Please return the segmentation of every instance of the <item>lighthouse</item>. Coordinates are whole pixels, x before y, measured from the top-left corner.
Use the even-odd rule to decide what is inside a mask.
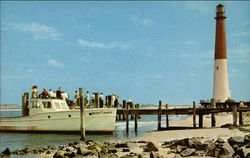
[[[215,45],[214,66],[214,72],[213,91],[213,98],[214,98],[216,102],[224,102],[231,97],[231,92],[229,91],[228,80],[227,60],[226,40],[225,20],[226,18],[224,5],[218,4],[216,10],[216,18],[215,16],[216,22],[216,26]]]

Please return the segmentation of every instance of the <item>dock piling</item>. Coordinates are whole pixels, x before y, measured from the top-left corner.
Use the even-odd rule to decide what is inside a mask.
[[[167,112],[166,113],[166,128],[170,127],[169,126],[169,118]],[[166,111],[168,108],[168,104],[166,104]]]
[[[243,114],[240,110],[239,115],[239,125],[243,125]]]
[[[138,115],[138,119],[141,119],[141,115],[139,113]],[[137,108],[140,109],[140,104],[137,104]]]
[[[121,121],[121,115],[119,113],[118,117],[118,120]]]
[[[211,127],[215,127],[216,126],[216,122],[215,115],[213,112],[211,115]],[[213,97],[211,100],[211,107],[214,108],[216,107],[216,103]]]
[[[134,120],[135,121],[134,130],[136,133],[138,130],[138,114],[136,112]],[[137,103],[135,106],[135,109],[139,109]]]
[[[130,109],[134,109],[134,106],[133,102],[131,102],[129,103]],[[132,113],[130,116],[132,121],[133,119],[134,121],[134,115]]]
[[[193,128],[196,128],[196,108],[195,101],[193,101]]]
[[[161,130],[161,122],[162,108],[162,102],[160,99],[159,103],[158,112],[158,130]]]
[[[233,117],[233,125],[236,126],[237,126],[237,105],[234,104],[232,107]]]
[[[203,114],[201,112],[199,115],[199,128],[203,128]]]
[[[29,96],[29,94],[30,93],[26,92],[22,95],[22,116],[28,116],[29,114],[28,102]]]
[[[104,106],[104,100],[102,99],[100,99],[100,108],[103,108]]]
[[[126,107],[126,100],[123,100],[122,110],[123,108],[125,111]],[[121,119],[125,121],[126,119],[126,112],[124,112],[122,116],[124,117]]]
[[[128,116],[129,112],[129,106],[130,105],[126,104],[126,100],[125,102],[126,106],[126,114],[125,112],[126,116],[126,132],[128,135],[129,131],[129,114]]]
[[[95,98],[94,99],[94,108],[99,108],[100,106],[100,98],[99,100],[100,93],[94,93]]]
[[[81,88],[79,88],[80,100],[80,120],[81,118],[80,123],[80,130],[81,136],[80,140],[84,141],[85,139],[85,125],[84,110],[84,98],[83,89]]]

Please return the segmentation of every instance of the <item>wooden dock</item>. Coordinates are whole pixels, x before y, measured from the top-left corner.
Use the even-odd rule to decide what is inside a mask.
[[[129,130],[129,115],[131,115],[131,119],[133,119],[135,124],[135,132],[137,132],[138,124],[138,116],[143,115],[158,115],[158,130],[162,129],[161,125],[161,121],[162,115],[166,115],[166,127],[169,128],[169,122],[168,115],[193,115],[193,128],[197,128],[196,125],[196,116],[200,117],[199,118],[199,128],[203,128],[203,116],[206,115],[211,115],[211,127],[215,127],[216,125],[215,114],[227,112],[227,113],[232,112],[233,121],[232,124],[236,126],[237,124],[237,120],[239,117],[239,125],[243,125],[243,117],[242,113],[245,112],[249,112],[250,110],[250,102],[245,102],[244,107],[240,107],[240,104],[236,102],[237,103],[219,103],[221,106],[222,104],[221,108],[216,107],[216,103],[214,103],[210,104],[210,107],[198,106],[195,105],[195,102],[192,103],[194,104],[184,108],[180,105],[178,106],[181,108],[171,108],[167,105],[166,104],[163,108],[162,101],[159,101],[159,106],[155,108],[140,108],[137,106],[131,106],[134,104],[130,103],[126,103],[126,101],[123,101],[123,104],[122,109],[117,109],[117,114],[121,119],[120,115],[123,115],[123,117],[126,122],[126,131],[128,134]],[[130,108],[132,107],[137,107],[135,108]]]

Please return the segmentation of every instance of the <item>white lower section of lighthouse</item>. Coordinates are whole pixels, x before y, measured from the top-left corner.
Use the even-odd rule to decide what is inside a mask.
[[[214,98],[216,102],[224,102],[228,99],[231,98],[231,92],[229,91],[228,82],[228,78],[227,63],[227,59],[215,59],[214,68],[214,77],[213,94],[213,98]]]

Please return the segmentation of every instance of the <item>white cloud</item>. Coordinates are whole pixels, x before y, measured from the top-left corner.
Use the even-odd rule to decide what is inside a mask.
[[[41,24],[33,23],[7,23],[7,27],[8,26],[14,29],[21,31],[30,33],[32,35],[33,39],[38,40],[44,40],[48,39],[52,40],[56,40],[60,39],[61,35],[55,28]]]
[[[64,67],[64,64],[59,62],[60,61],[58,61],[54,59],[49,59],[47,62],[48,65],[50,66],[62,68]]]
[[[132,15],[130,17],[132,21],[141,25],[146,26],[146,27],[151,26],[155,23],[154,20],[153,20],[149,18],[142,18],[136,17]]]
[[[206,3],[199,2],[201,3],[193,2],[187,2],[186,4],[186,8],[202,12],[206,12],[210,11],[210,8],[208,4]]]
[[[162,78],[162,75],[155,73],[153,74],[153,78],[160,79]]]
[[[88,29],[92,26],[89,24],[82,25],[76,24],[78,25],[75,25],[72,27],[79,30]]]
[[[188,40],[189,41],[184,42],[184,45],[191,45],[195,43],[196,42],[192,41]]]
[[[100,42],[91,42],[86,40],[80,39],[77,40],[79,45],[84,47],[88,47],[101,48],[116,48],[127,49],[131,47],[131,45],[129,44],[119,42],[115,42],[108,44],[107,44]]]

